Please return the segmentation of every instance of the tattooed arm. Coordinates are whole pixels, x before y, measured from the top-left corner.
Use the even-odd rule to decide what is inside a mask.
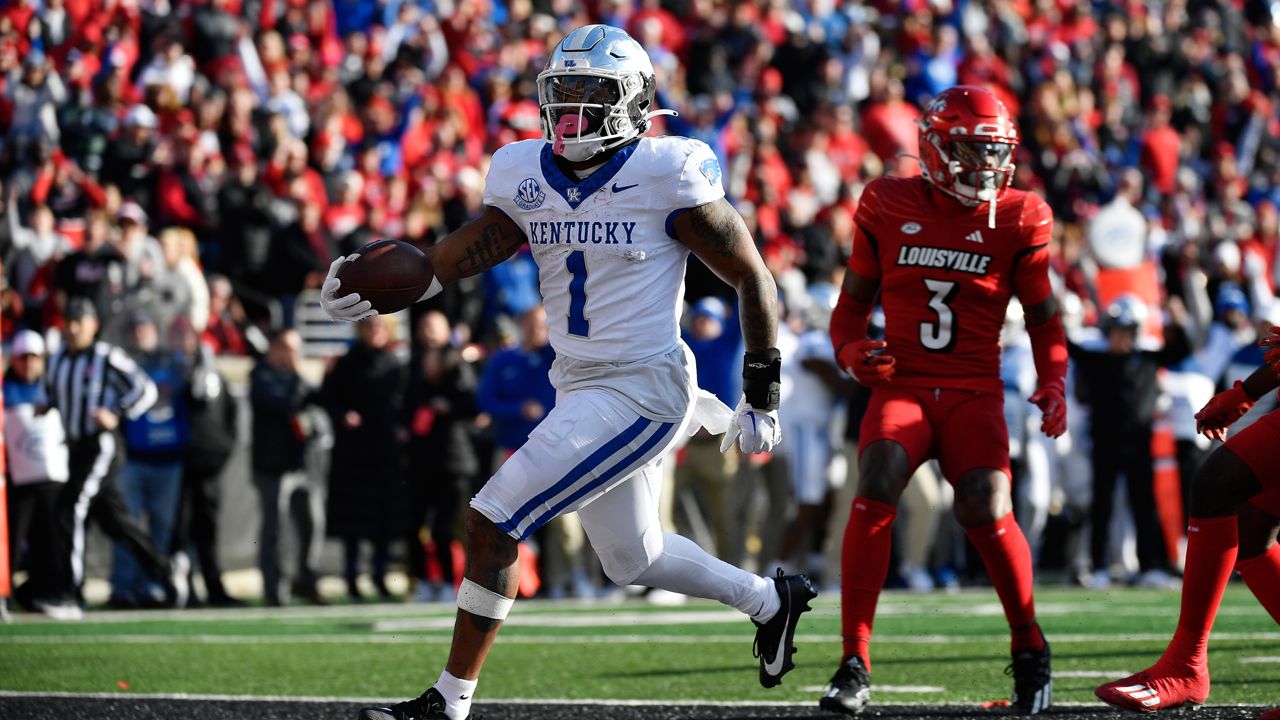
[[[524,233],[507,214],[493,207],[487,207],[480,216],[447,236],[434,246],[423,250],[434,266],[437,277],[443,285],[461,278],[476,275],[503,262],[514,254],[526,240]]]
[[[745,345],[748,352],[760,352],[775,347],[778,316],[776,285],[757,250],[748,230],[738,212],[722,198],[680,213],[674,221],[676,237],[718,276],[737,291]]]

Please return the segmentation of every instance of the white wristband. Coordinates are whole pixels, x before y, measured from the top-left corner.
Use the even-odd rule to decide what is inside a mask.
[[[469,579],[464,578],[459,587],[457,602],[459,609],[464,610],[471,614],[497,620],[504,620],[514,603],[514,599],[503,596],[475,583]]]

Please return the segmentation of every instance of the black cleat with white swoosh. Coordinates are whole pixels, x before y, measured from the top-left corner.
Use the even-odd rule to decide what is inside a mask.
[[[795,667],[791,657],[796,651],[793,641],[797,622],[801,614],[810,611],[809,601],[818,595],[805,575],[785,576],[780,568],[773,580],[780,599],[780,607],[776,615],[765,623],[755,623],[757,628],[753,653],[760,659],[760,682],[763,687],[770,688],[780,684],[782,676]]]
[[[824,710],[850,715],[855,715],[862,712],[870,700],[870,675],[861,658],[856,655],[852,655],[844,659],[833,676],[819,702],[819,706]]]
[[[1011,663],[1006,670],[1006,674],[1012,675],[1014,683],[1010,704],[1011,713],[1022,715],[1035,715],[1047,711],[1052,703],[1052,687],[1051,654],[1047,639],[1042,650],[1021,650],[1013,653]]]
[[[432,687],[417,698],[388,707],[366,707],[360,710],[356,720],[448,720],[445,700],[439,691]],[[468,720],[480,720],[474,715],[468,715]]]

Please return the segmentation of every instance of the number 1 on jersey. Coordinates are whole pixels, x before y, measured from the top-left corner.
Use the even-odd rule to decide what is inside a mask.
[[[937,315],[938,319],[937,323],[927,322],[920,323],[920,342],[928,350],[934,352],[947,352],[953,347],[955,340],[955,316],[949,304],[954,298],[958,290],[958,283],[925,278],[923,282],[931,294],[928,305]]]
[[[587,270],[584,251],[578,250],[570,253],[566,259],[566,267],[572,278],[569,284],[570,299],[567,330],[568,334],[584,338],[589,336],[589,322],[585,315],[585,306],[586,302],[585,287],[587,279]]]

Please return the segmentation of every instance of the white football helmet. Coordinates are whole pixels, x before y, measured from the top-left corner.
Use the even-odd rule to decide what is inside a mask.
[[[654,109],[656,78],[651,62],[642,46],[621,29],[597,24],[578,28],[567,34],[551,54],[544,69],[537,77],[537,83],[544,138],[552,143],[555,154],[575,162],[588,160],[600,153],[631,141],[648,130],[650,118],[675,112]]]

